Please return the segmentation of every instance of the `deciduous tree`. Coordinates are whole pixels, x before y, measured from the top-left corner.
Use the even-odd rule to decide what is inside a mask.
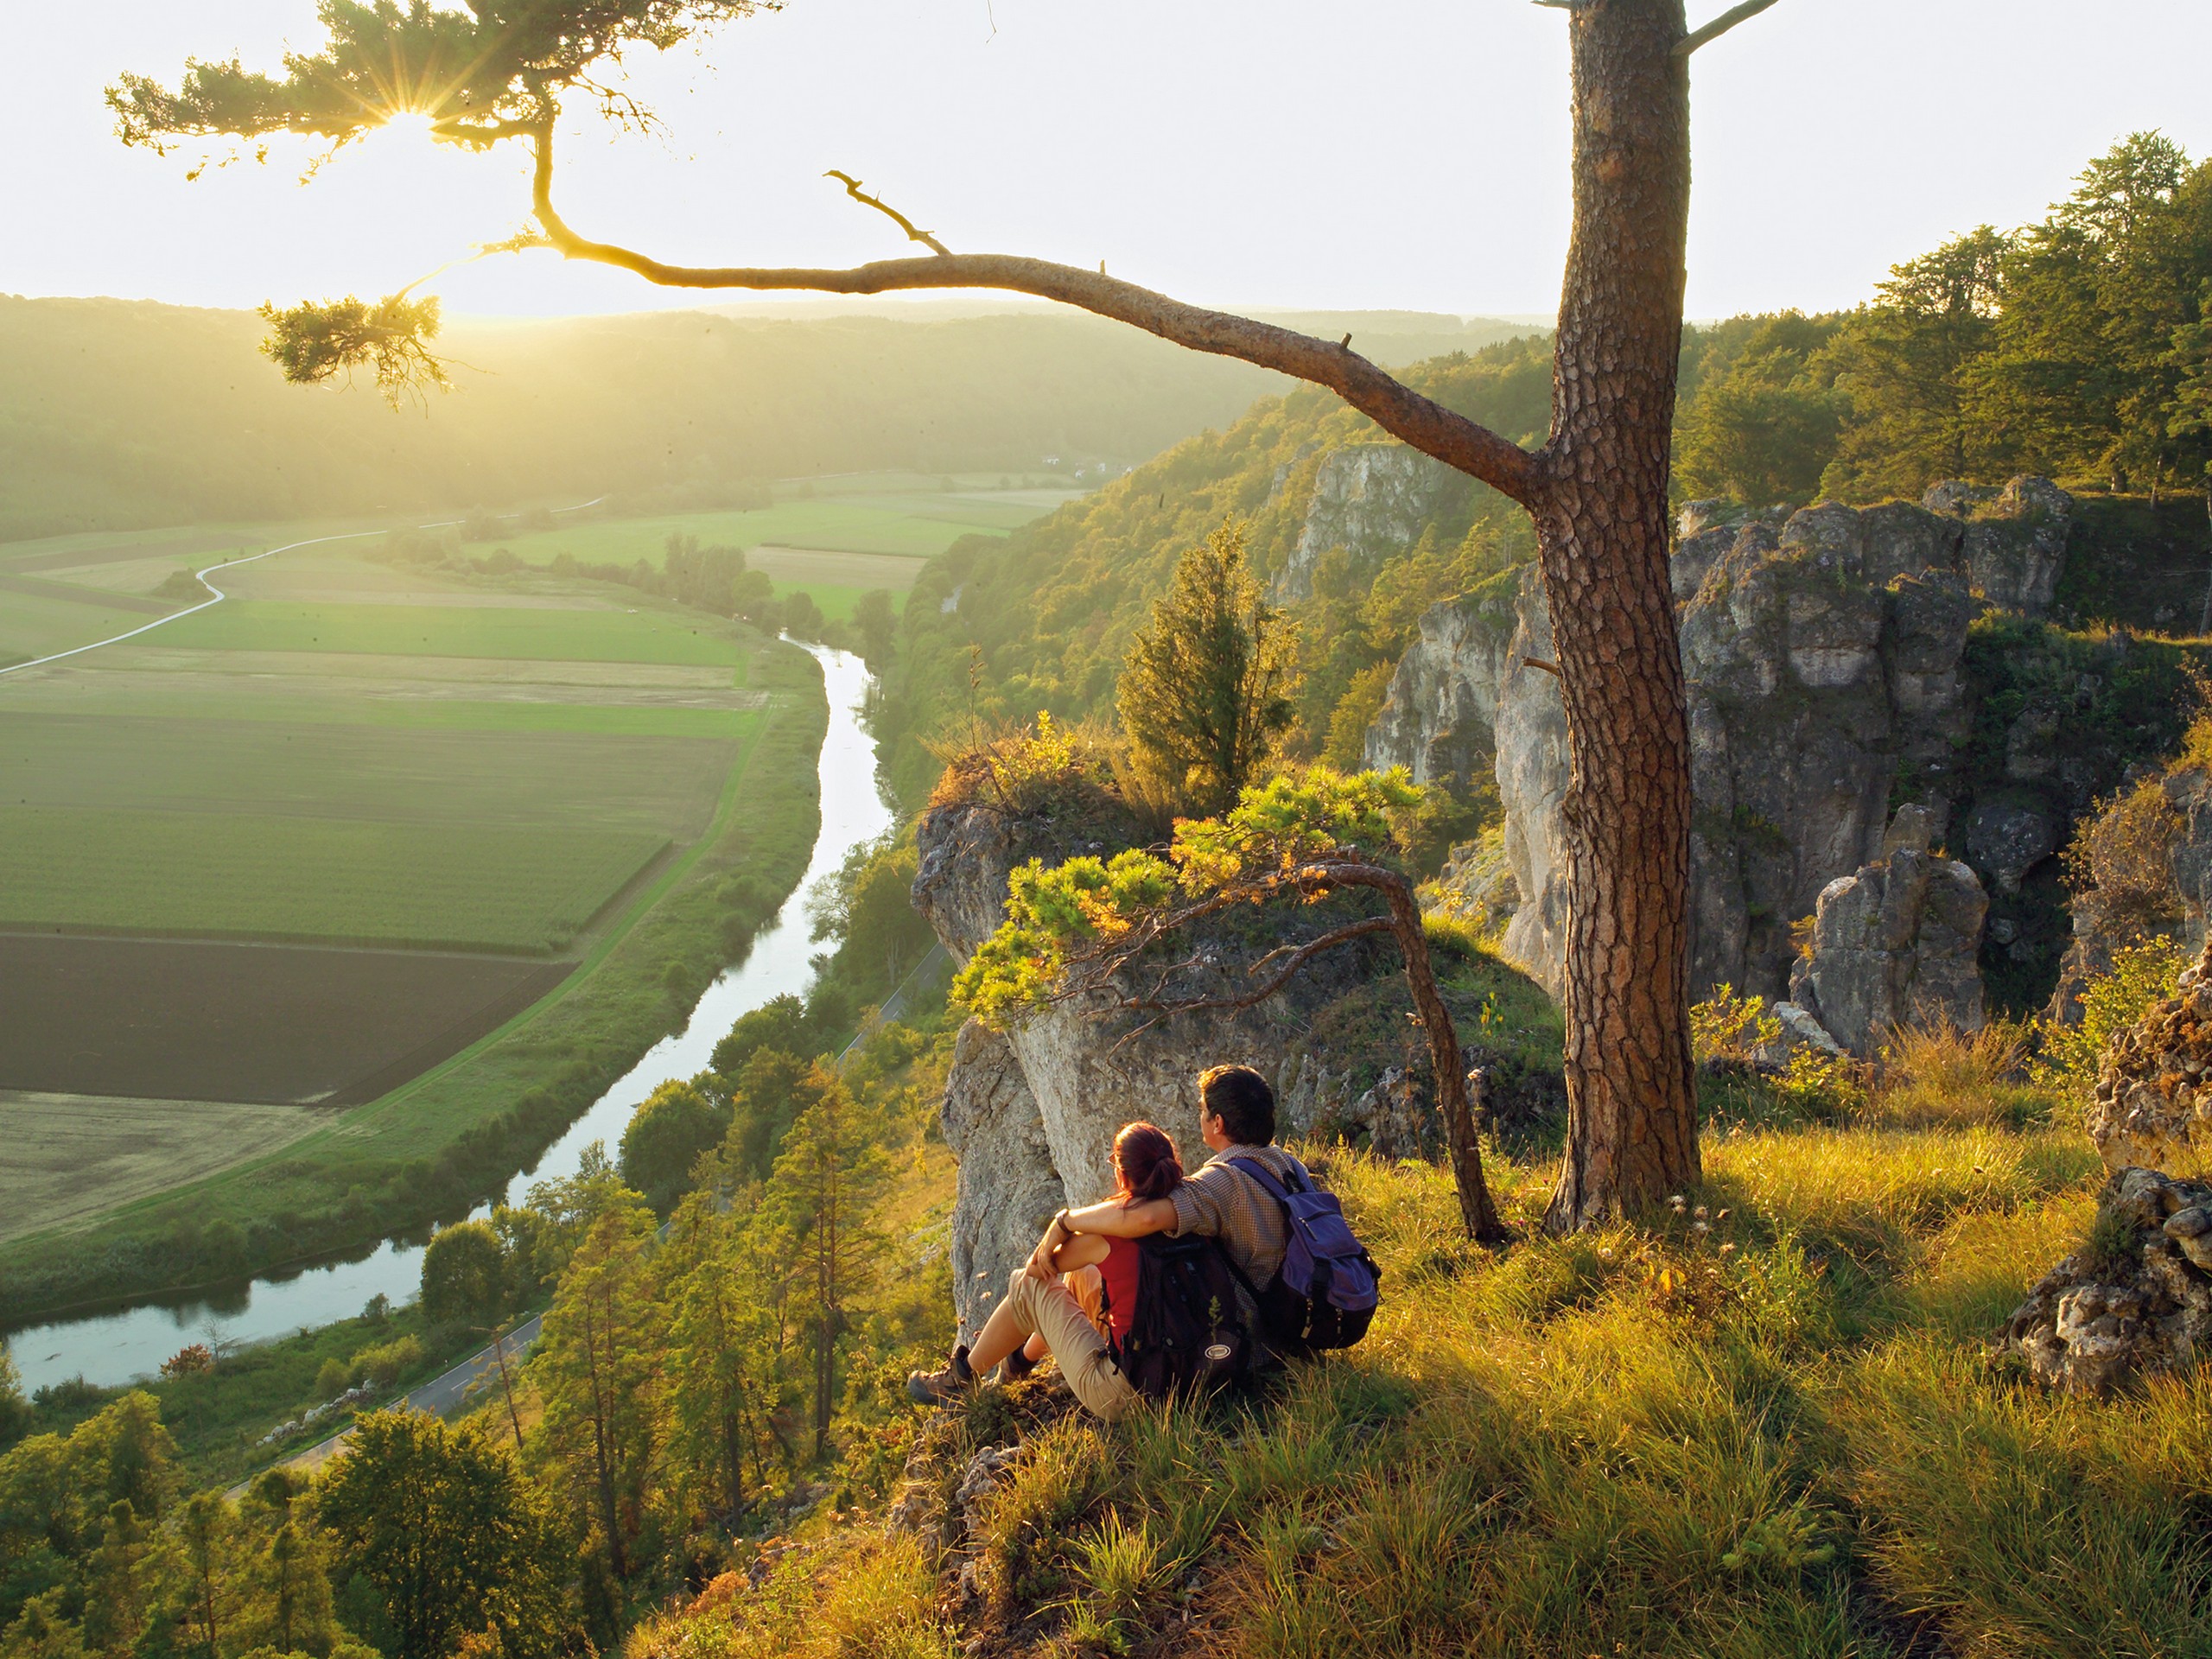
[[[373,1586],[397,1642],[391,1659],[443,1659],[466,1634],[490,1628],[509,1637],[512,1653],[534,1653],[556,1649],[566,1626],[556,1584],[548,1570],[550,1543],[546,1525],[510,1453],[479,1423],[451,1427],[419,1413],[393,1411],[371,1414],[357,1423],[349,1447],[318,1490],[318,1514],[339,1543],[341,1567],[360,1573]]]
[[[493,1319],[502,1309],[507,1289],[506,1262],[500,1238],[491,1222],[468,1219],[438,1230],[424,1250],[421,1279],[421,1301],[425,1316],[434,1323],[457,1321],[477,1323]]]

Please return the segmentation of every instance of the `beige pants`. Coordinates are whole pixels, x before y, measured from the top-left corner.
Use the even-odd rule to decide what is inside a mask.
[[[1087,1409],[1105,1421],[1114,1421],[1138,1403],[1139,1396],[1114,1365],[1104,1338],[1065,1284],[1058,1280],[1040,1283],[1019,1268],[1012,1277],[1006,1302],[1025,1338],[1040,1332],[1077,1398]]]

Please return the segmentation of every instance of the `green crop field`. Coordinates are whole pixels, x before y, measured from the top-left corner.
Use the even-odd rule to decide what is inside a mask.
[[[109,607],[100,603],[99,595],[88,589],[82,601],[0,588],[0,665],[69,651],[156,620],[145,613]]]
[[[734,666],[745,653],[738,643],[714,622],[666,609],[491,609],[419,605],[308,605],[280,601],[232,600],[159,630],[159,644],[171,650],[261,651],[594,662],[628,662]]]
[[[0,805],[97,811],[156,811],[502,827],[518,836],[586,828],[643,831],[687,842],[704,829],[744,728],[727,738],[633,737],[575,730],[411,729],[377,724],[298,726],[274,719],[162,718],[9,710],[12,697],[0,690]],[[453,713],[504,721],[507,706],[455,704]],[[569,705],[521,705],[550,721],[569,713]],[[252,695],[250,685],[231,689],[232,698]],[[731,715],[718,717],[748,723],[758,716]]]
[[[327,939],[550,952],[563,947],[668,844],[665,837],[634,831],[550,829],[524,834],[497,825],[420,824],[200,813],[0,808],[0,925],[283,939]]]

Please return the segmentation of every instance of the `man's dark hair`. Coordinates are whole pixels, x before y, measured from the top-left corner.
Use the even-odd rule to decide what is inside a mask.
[[[1198,1079],[1202,1107],[1206,1113],[1220,1119],[1228,1135],[1236,1144],[1253,1146],[1271,1144],[1275,1134],[1275,1098],[1270,1085],[1260,1073],[1246,1065],[1224,1065],[1208,1069]]]

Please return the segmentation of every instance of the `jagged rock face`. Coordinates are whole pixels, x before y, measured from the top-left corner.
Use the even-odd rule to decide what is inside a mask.
[[[944,1114],[947,1138],[962,1160],[952,1236],[969,1251],[966,1265],[957,1253],[954,1269],[963,1330],[994,1302],[1042,1227],[1033,1211],[1058,1186],[1061,1203],[1089,1205],[1112,1192],[1111,1142],[1123,1123],[1145,1119],[1168,1129],[1193,1166],[1205,1156],[1196,1131],[1197,1076],[1217,1063],[1248,1063],[1280,1086],[1283,1062],[1311,1012],[1378,972],[1384,953],[1363,942],[1325,953],[1268,1003],[1234,1013],[1175,1016],[1131,1036],[1140,1020],[1101,995],[1052,1006],[1001,1037],[964,1030],[948,1083]],[[1100,825],[1010,816],[986,805],[933,808],[920,822],[913,902],[957,960],[964,963],[1001,920],[1009,871],[1033,856],[1050,865],[1103,844],[1088,838]],[[1178,982],[1198,995],[1228,994],[1249,985],[1246,967],[1281,940],[1236,932],[1233,927],[1191,942],[1206,962]],[[1142,839],[1127,824],[1107,836],[1116,847]],[[1317,911],[1298,919],[1316,931],[1347,918],[1320,923]]]
[[[1393,677],[1383,709],[1366,734],[1364,760],[1370,768],[1407,766],[1417,783],[1473,777],[1492,767],[1497,696],[1517,622],[1516,588],[1510,583],[1492,583],[1480,591],[1431,607],[1420,620],[1418,637],[1402,658]]]
[[[1970,858],[1992,874],[2001,893],[2018,893],[2027,874],[2057,849],[2058,828],[2046,813],[2026,803],[1999,798],[1978,803],[1964,823],[1965,848]]]
[[[2114,1039],[2100,1063],[2095,1096],[2087,1117],[2088,1133],[2108,1168],[2137,1166],[2173,1173],[2196,1173],[2212,1166],[2212,959],[2202,959],[2183,974],[2179,993],[2152,1006],[2134,1026]]]
[[[1968,866],[1907,847],[1828,885],[1818,897],[1812,953],[1797,963],[1791,976],[1791,998],[1849,1051],[1871,1056],[1896,1027],[1944,1021],[1969,1033],[1984,1025],[1983,989],[1976,961],[1988,901],[1978,878]]]
[[[2075,507],[2071,496],[2046,479],[2017,476],[1999,491],[1956,482],[1938,483],[1927,493],[1923,503],[1929,512],[1963,521],[1960,557],[1975,590],[1998,607],[2039,617],[2050,607],[2062,575]]]
[[[941,1116],[946,1142],[960,1161],[950,1247],[954,1298],[962,1340],[971,1342],[1052,1215],[1068,1202],[1065,1188],[1053,1164],[1040,1110],[1006,1038],[970,1019],[958,1033]]]
[[[1795,514],[1779,528],[1766,520],[1701,529],[1684,540],[1674,564],[1689,706],[1695,816],[1693,842],[1693,984],[1700,991],[1722,982],[1779,1000],[1796,954],[1788,927],[1813,909],[1823,887],[1879,855],[1893,779],[1905,764],[1940,770],[1969,721],[1961,664],[1974,603],[1955,569],[1961,527],[1910,505],[1856,511],[1829,505]],[[1505,818],[1505,844],[1521,902],[1507,929],[1506,949],[1554,994],[1560,995],[1566,913],[1560,808],[1570,777],[1566,721],[1552,660],[1551,629],[1541,583],[1531,567],[1516,594],[1516,629],[1500,662],[1495,618],[1471,613],[1467,600],[1435,608],[1369,739],[1369,764],[1434,767],[1438,756],[1478,753],[1488,736]],[[1449,706],[1421,707],[1424,687],[1453,687]]]
[[[1281,602],[1310,598],[1315,566],[1333,546],[1347,550],[1354,573],[1371,572],[1389,556],[1412,547],[1456,494],[1468,488],[1464,475],[1396,442],[1347,445],[1324,456],[1318,470],[1300,536],[1283,569],[1274,576],[1270,596]]]
[[[2003,1346],[2023,1360],[2037,1382],[2069,1394],[2101,1395],[2132,1378],[2183,1370],[2198,1363],[2212,1329],[2212,1188],[2197,1182],[2172,1180],[2148,1168],[2126,1167],[2115,1171],[2100,1198],[2100,1236],[2126,1247],[2094,1255],[2086,1249],[2069,1255],[2038,1283],[2007,1322]]]

